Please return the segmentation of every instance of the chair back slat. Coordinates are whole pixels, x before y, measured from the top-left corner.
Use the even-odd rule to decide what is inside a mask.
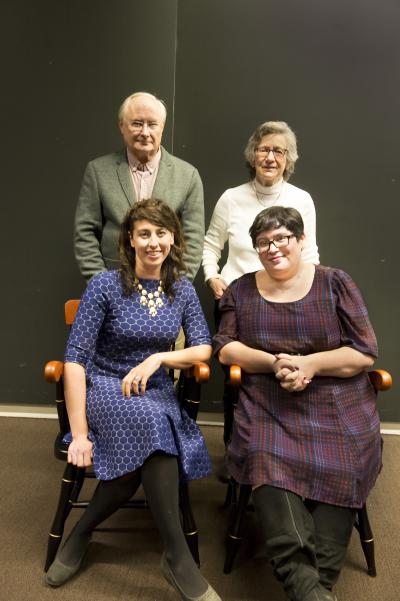
[[[65,320],[66,325],[67,325],[71,326],[75,318],[78,308],[80,301],[80,299],[71,299],[66,302],[64,306]]]

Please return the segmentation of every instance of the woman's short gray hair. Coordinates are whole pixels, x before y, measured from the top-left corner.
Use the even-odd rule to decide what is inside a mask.
[[[298,158],[296,135],[286,122],[282,121],[267,121],[257,127],[249,139],[244,152],[246,163],[249,168],[251,176],[255,177],[255,152],[261,140],[265,135],[272,134],[279,134],[284,136],[287,151],[286,160],[286,166],[283,174],[283,178],[286,182],[293,173],[295,168],[295,164]]]
[[[165,122],[167,115],[167,109],[165,103],[154,95],[150,93],[146,92],[136,92],[127,97],[122,103],[119,109],[118,114],[118,121],[120,122],[123,120],[126,109],[130,102],[134,99],[141,96],[145,96],[149,97],[158,103],[163,114],[164,122]]]

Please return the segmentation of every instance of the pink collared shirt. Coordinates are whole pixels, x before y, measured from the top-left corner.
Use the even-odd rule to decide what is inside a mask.
[[[134,188],[136,193],[136,197],[138,200],[150,198],[152,195],[155,182],[161,157],[161,149],[159,149],[153,159],[145,164],[141,163],[129,149],[127,149],[127,154],[130,171]]]

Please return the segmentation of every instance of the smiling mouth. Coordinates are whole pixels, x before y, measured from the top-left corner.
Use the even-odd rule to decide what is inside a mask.
[[[274,262],[279,260],[283,258],[282,254],[277,256],[271,256],[268,260],[272,262]]]

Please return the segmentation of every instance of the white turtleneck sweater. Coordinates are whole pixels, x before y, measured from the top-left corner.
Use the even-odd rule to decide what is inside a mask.
[[[206,281],[215,277],[223,278],[227,284],[244,274],[259,270],[261,266],[258,256],[252,245],[249,229],[258,213],[265,208],[273,206],[282,206],[296,208],[303,218],[306,238],[302,257],[305,262],[319,264],[319,255],[316,240],[316,219],[314,203],[309,193],[282,180],[270,187],[265,187],[253,180],[224,192],[216,204],[205,239],[202,262]],[[226,242],[228,242],[228,258],[220,273],[218,265]]]

